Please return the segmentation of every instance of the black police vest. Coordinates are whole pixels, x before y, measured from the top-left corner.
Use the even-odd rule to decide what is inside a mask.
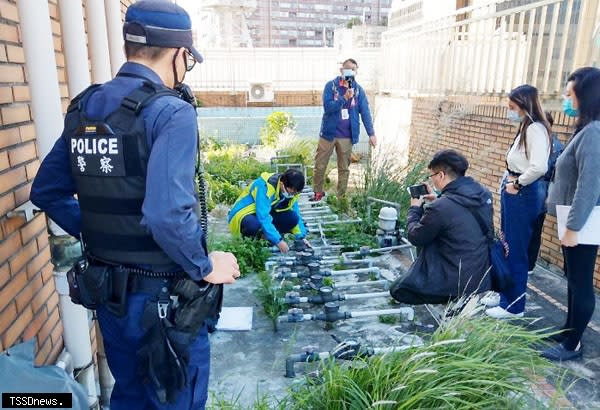
[[[127,265],[150,264],[155,271],[170,271],[180,268],[158,245],[140,222],[142,218],[142,206],[145,195],[147,167],[150,152],[147,141],[144,120],[141,112],[151,101],[163,96],[179,96],[172,90],[145,80],[142,85],[123,99],[119,107],[102,120],[88,119],[84,113],[88,99],[97,89],[98,85],[91,85],[71,102],[65,118],[65,130],[63,134],[69,150],[72,175],[75,181],[81,213],[82,235],[86,250],[93,256],[103,261]]]

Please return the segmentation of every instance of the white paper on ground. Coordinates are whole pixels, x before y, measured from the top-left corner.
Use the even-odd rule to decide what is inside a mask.
[[[230,331],[247,331],[252,329],[253,307],[223,307],[221,311],[219,320],[216,326],[217,330]]]
[[[583,227],[577,234],[577,239],[579,244],[589,244],[596,245],[600,244],[600,206],[595,206]],[[558,205],[556,206],[558,238],[562,239],[566,230],[566,224],[571,206]]]

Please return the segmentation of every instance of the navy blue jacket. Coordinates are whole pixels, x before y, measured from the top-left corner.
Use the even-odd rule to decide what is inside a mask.
[[[333,141],[336,133],[337,124],[341,117],[341,111],[346,101],[343,96],[345,91],[342,87],[342,77],[338,76],[334,80],[328,81],[324,88],[322,98],[323,102],[324,112],[321,125],[320,136],[329,141]],[[369,136],[375,135],[371,114],[369,110],[369,106],[367,96],[364,90],[358,83],[353,82],[354,94],[354,100],[349,109],[349,116],[351,128],[352,144],[358,143],[360,131],[359,115]]]
[[[159,246],[184,270],[194,279],[199,280],[213,270],[205,246],[204,234],[195,211],[197,200],[195,192],[195,166],[197,155],[197,118],[194,108],[189,104],[175,97],[163,97],[155,100],[142,111],[146,130],[147,142],[151,150],[148,162],[145,197],[142,208],[143,217],[141,223],[151,234]],[[31,201],[46,212],[48,216],[67,232],[76,237],[80,237],[81,227],[80,209],[76,197],[76,187],[71,171],[68,148],[64,138],[58,138],[53,148],[43,161],[31,189]],[[156,83],[162,84],[160,77],[148,67],[127,61],[118,72],[142,77],[119,76],[104,84],[90,97],[86,114],[91,118],[104,118],[118,107],[122,99],[141,84],[144,78]],[[140,266],[145,267],[144,261],[140,261]]]

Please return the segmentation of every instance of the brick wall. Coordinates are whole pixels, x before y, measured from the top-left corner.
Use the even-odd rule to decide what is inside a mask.
[[[25,59],[20,36],[18,11],[14,0],[0,0],[0,301],[0,352],[18,342],[34,337],[36,341],[36,364],[54,362],[63,347],[62,334],[62,325],[59,318],[58,295],[55,290],[44,214],[37,214],[29,223],[21,216],[8,218],[7,213],[28,200],[31,182],[39,166],[34,127],[31,115],[30,94],[25,71]],[[66,105],[67,90],[65,80],[64,60],[56,0],[50,0],[48,4],[52,27],[61,94]]]
[[[196,96],[203,107],[228,106],[238,107],[251,106],[255,107],[264,106],[316,106],[321,105],[321,92],[315,91],[277,91],[274,93],[275,97],[273,102],[257,103],[247,103],[247,92],[243,91],[234,92],[222,91],[217,92],[211,91],[203,91],[201,92],[196,92]]]
[[[458,97],[449,99],[431,98],[415,98],[413,104],[410,144],[411,158],[429,158],[435,151],[446,148],[454,148],[465,154],[470,163],[469,174],[487,186],[494,193],[495,223],[499,227],[499,196],[497,192],[499,181],[505,169],[505,153],[512,142],[517,128],[506,119],[506,100],[497,98],[479,98]],[[562,269],[562,256],[560,250],[560,243],[557,236],[556,219],[548,215],[545,222],[541,252],[542,263],[554,265],[553,269]],[[553,112],[555,123],[553,129],[564,142],[573,128],[571,120],[562,113]],[[600,289],[600,257],[597,261],[593,285]]]

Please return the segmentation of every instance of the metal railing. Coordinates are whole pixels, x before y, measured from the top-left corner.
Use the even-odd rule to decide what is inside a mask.
[[[460,93],[471,94],[504,94],[519,84],[528,83],[538,87],[541,93],[554,94],[561,92],[567,76],[573,69],[590,63],[594,52],[593,46],[594,26],[598,9],[599,0],[542,0],[513,8],[503,0],[496,0],[487,5],[460,9],[446,17],[427,22],[418,22],[393,28],[385,32],[382,39],[382,71],[379,90],[393,94],[419,93],[434,94]]]
[[[351,55],[346,55],[333,48],[234,48],[230,49],[214,49],[202,50],[205,61],[186,76],[186,82],[196,90],[209,90],[248,91],[251,83],[268,83],[274,91],[305,91],[316,90],[321,92],[326,82],[338,75],[341,61],[349,57],[356,59],[359,64],[358,82],[366,89],[373,90],[378,70],[377,63],[380,49],[361,49],[353,51]]]

